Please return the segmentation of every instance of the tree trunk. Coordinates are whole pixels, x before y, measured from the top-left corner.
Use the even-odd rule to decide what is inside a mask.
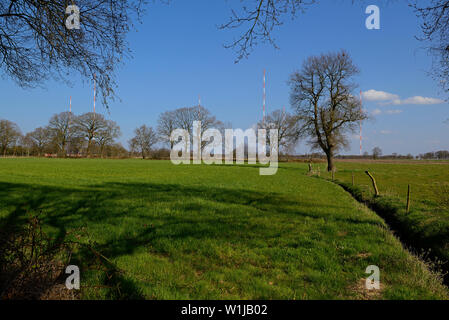
[[[64,158],[66,158],[67,154],[66,149],[66,144],[64,143],[61,149],[61,156]]]
[[[334,168],[333,153],[331,152],[326,152],[327,159],[328,165],[328,169],[327,167],[328,172],[330,172],[334,170]]]
[[[90,158],[91,156],[91,141],[93,140],[89,139],[88,142],[87,151],[86,149],[87,153],[87,157]]]

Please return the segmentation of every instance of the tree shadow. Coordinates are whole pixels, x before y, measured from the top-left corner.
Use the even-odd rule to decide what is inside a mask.
[[[248,231],[247,237],[254,233],[267,240],[279,236],[269,225],[248,219],[248,213],[254,218],[265,219],[267,214],[283,216],[287,219],[299,216],[330,221],[341,221],[345,223],[374,225],[383,227],[381,222],[366,216],[350,217],[334,213],[345,211],[341,206],[326,204],[326,212],[315,212],[316,203],[308,203],[304,200],[292,199],[287,195],[279,193],[205,186],[190,186],[175,184],[108,182],[100,184],[83,186],[76,188],[34,185],[0,182],[0,208],[5,208],[9,213],[0,220],[0,229],[13,231],[15,226],[25,223],[25,212],[43,212],[42,221],[51,230],[58,241],[65,241],[69,229],[99,225],[106,235],[98,241],[96,248],[102,255],[112,260],[125,255],[129,255],[141,247],[150,245],[158,254],[165,254],[164,248],[157,245],[160,239],[182,240],[189,239],[217,239],[221,241],[246,241],[242,235],[242,230]],[[115,291],[110,291],[107,295],[114,298],[128,298],[137,299],[144,298],[136,285],[128,278],[118,274],[112,279],[103,279],[103,285],[122,288],[122,295],[118,296]],[[131,219],[136,225],[135,230],[108,235],[109,230],[118,230]],[[81,250],[79,260],[83,259],[86,265],[93,263],[94,257],[85,250]],[[247,214],[236,214],[235,211],[245,211]],[[163,207],[168,209],[170,213],[164,213]]]

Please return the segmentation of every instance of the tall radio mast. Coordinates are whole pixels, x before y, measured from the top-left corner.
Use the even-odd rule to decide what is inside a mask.
[[[266,97],[266,71],[264,68],[263,83],[263,123],[265,123],[265,119]]]
[[[362,156],[362,121],[361,119],[359,124],[360,128],[360,156]],[[361,114],[363,111],[362,104],[363,106],[362,95],[362,91],[360,91],[360,110]]]
[[[94,72],[94,89],[93,104],[93,111],[95,115],[96,112],[96,75]]]

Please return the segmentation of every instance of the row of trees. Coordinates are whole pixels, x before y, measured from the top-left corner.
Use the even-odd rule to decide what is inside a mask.
[[[439,151],[433,152],[429,152],[422,154],[417,155],[415,159],[428,160],[448,160],[449,158],[449,151],[445,150],[441,150]],[[382,156],[382,151],[379,147],[375,147],[374,149],[373,147],[372,155],[373,159],[378,159],[382,158],[383,159],[414,159],[413,155],[409,154],[405,155],[399,155],[396,153],[389,155]]]
[[[119,125],[99,114],[87,113],[77,117],[66,112],[54,115],[50,120],[48,126],[37,128],[23,136],[17,124],[7,120],[0,120],[0,151],[3,156],[8,154],[15,155],[40,156],[47,154],[62,156],[81,156],[124,157],[135,156],[159,158],[168,158],[171,151],[163,146],[173,147],[173,142],[169,140],[171,132],[177,128],[184,128],[192,134],[191,122],[199,120],[204,121],[203,129],[215,128],[224,129],[223,123],[215,118],[208,110],[203,107],[196,106],[188,108],[182,108],[162,113],[159,117],[157,129],[143,125],[135,129],[133,138],[129,140],[129,151],[115,141],[121,135]],[[281,110],[276,110],[266,116],[265,121],[260,121],[257,126],[266,129],[279,128],[278,143],[281,154],[294,154],[294,149],[297,144],[302,128],[297,116]],[[449,160],[449,151],[444,150],[420,154],[415,157],[411,154],[401,155],[394,153],[390,155],[383,155],[381,148],[375,147],[370,155],[367,151],[361,156],[349,156],[339,155],[335,158],[393,159]],[[303,157],[308,158],[327,158],[325,153],[314,153]],[[160,149],[155,146],[159,143],[164,144]]]
[[[174,142],[169,140],[171,133],[176,129],[185,129],[193,138],[193,121],[201,121],[201,132],[213,128],[224,132],[224,128],[232,128],[230,124],[226,125],[220,121],[207,109],[202,106],[194,106],[163,112],[159,117],[156,129],[143,125],[134,130],[134,136],[128,141],[129,152],[115,140],[121,136],[120,128],[114,121],[105,119],[103,115],[94,113],[88,113],[77,116],[69,112],[64,112],[54,115],[49,121],[47,126],[38,128],[24,135],[16,124],[8,120],[0,120],[0,146],[2,155],[15,155],[42,156],[46,154],[56,155],[60,157],[73,156],[85,156],[89,157],[96,156],[140,156],[144,158],[158,154],[168,158],[169,150],[164,147],[172,148]],[[276,110],[266,116],[265,121],[261,121],[257,124],[257,128],[272,129],[279,128],[278,143],[281,150],[287,153],[293,153],[299,137],[299,123],[296,116],[282,110]],[[159,144],[163,148],[155,148]]]
[[[24,135],[16,124],[8,120],[0,120],[0,142],[1,154],[41,156],[45,154],[55,154],[60,157],[71,156],[113,156],[129,153],[115,140],[121,136],[120,128],[114,121],[105,119],[103,115],[95,113],[87,113],[77,116],[69,112],[62,112],[53,116],[46,127],[40,127]],[[135,129],[133,138],[129,140],[129,152],[133,155],[140,155],[145,158],[155,151],[155,145],[160,142],[172,146],[174,142],[170,142],[171,131],[178,128],[185,129],[192,135],[192,127],[193,121],[201,121],[203,132],[210,128],[224,129],[224,124],[211,114],[209,110],[201,106],[196,106],[176,109],[162,113],[159,117],[157,131],[150,127],[143,125]]]
[[[417,157],[417,158],[425,160],[449,160],[449,151],[445,150],[441,150],[441,151],[432,152],[428,152],[424,154],[419,154]]]
[[[189,133],[190,137],[194,137],[193,126],[193,121],[201,121],[201,131],[204,132],[209,129],[218,129],[224,136],[224,130],[233,128],[231,124],[226,124],[219,120],[208,110],[202,106],[180,108],[175,110],[163,112],[158,119],[157,129],[143,125],[134,131],[134,137],[129,141],[130,151],[135,154],[139,154],[144,158],[154,151],[154,146],[159,142],[173,149],[174,142],[170,140],[171,133],[176,129],[184,129]],[[258,123],[257,128],[266,129],[268,134],[270,129],[279,129],[278,140],[279,147],[283,152],[292,153],[299,139],[299,123],[297,117],[287,112],[279,110],[276,110],[266,116],[265,120]],[[207,142],[203,142],[203,148]],[[267,140],[269,144],[269,136]]]
[[[211,128],[222,130],[224,129],[224,124],[213,116],[210,111],[202,106],[195,106],[193,107],[189,107],[179,108],[175,110],[163,112],[158,119],[158,124],[156,130],[151,127],[144,125],[134,130],[134,137],[128,141],[131,154],[135,155],[139,154],[144,159],[150,155],[154,155],[155,152],[161,153],[165,156],[169,156],[169,151],[163,148],[157,150],[153,147],[159,143],[170,146],[170,150],[173,146],[174,142],[170,140],[171,133],[176,129],[184,129],[193,137],[193,121],[201,121],[201,131],[203,132]]]
[[[29,155],[40,156],[46,153],[53,154],[64,157],[68,155],[75,156],[91,156],[95,155],[103,157],[112,153],[123,152],[124,148],[116,143],[116,139],[121,136],[120,128],[114,121],[105,119],[103,115],[90,112],[77,116],[69,112],[62,112],[51,117],[47,126],[37,128],[31,132],[27,133],[23,135],[17,124],[5,119],[0,120],[0,147],[3,157],[7,154],[20,155]]]

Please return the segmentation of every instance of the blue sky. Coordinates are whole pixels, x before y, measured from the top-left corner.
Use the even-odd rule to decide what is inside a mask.
[[[352,5],[350,0],[325,1],[309,8],[306,14],[299,14],[295,20],[287,18],[284,25],[274,32],[279,51],[268,45],[259,45],[249,58],[235,64],[235,53],[222,47],[237,35],[232,31],[219,31],[216,26],[228,20],[231,6],[238,6],[239,1],[203,0],[186,1],[174,0],[168,5],[151,3],[141,25],[137,25],[138,31],[130,33],[128,41],[134,56],[117,71],[119,101],[111,103],[109,114],[100,104],[96,109],[121,125],[123,134],[120,140],[125,146],[135,127],[145,124],[155,127],[159,113],[180,107],[196,105],[200,93],[203,105],[221,120],[232,123],[234,128],[248,128],[262,118],[262,70],[267,69],[267,112],[284,107],[290,110],[288,78],[290,74],[301,66],[303,60],[308,56],[341,49],[349,51],[362,73],[356,79],[364,93],[365,107],[373,116],[373,120],[364,124],[364,151],[370,152],[375,145],[381,147],[385,154],[394,152],[416,154],[432,150],[449,149],[449,125],[442,122],[449,117],[449,104],[438,100],[445,98],[435,82],[427,74],[432,62],[423,44],[415,39],[419,32],[418,20],[404,0],[381,6],[381,30],[369,30],[365,28],[365,7],[380,1]],[[25,133],[45,124],[52,114],[67,110],[71,95],[73,111],[78,114],[92,110],[92,85],[74,76],[72,87],[49,80],[43,88],[24,90],[8,79],[0,79],[0,117],[15,121]],[[359,154],[358,136],[351,138],[351,149],[344,154]],[[306,152],[310,149],[303,141],[298,148],[298,152]]]

